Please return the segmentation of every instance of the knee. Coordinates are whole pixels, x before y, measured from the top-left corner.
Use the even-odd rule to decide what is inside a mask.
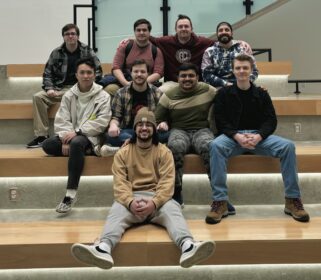
[[[58,141],[55,140],[57,139],[49,138],[42,143],[42,148],[45,153],[49,155],[53,155],[55,156],[60,155],[61,148],[58,142]]]
[[[285,141],[284,148],[287,152],[294,153],[295,153],[295,146],[294,142],[293,142],[290,140],[286,139]]]

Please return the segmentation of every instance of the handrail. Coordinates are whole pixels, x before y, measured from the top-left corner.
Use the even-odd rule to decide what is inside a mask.
[[[259,55],[264,53],[268,53],[268,61],[271,62],[272,60],[272,49],[270,48],[254,48],[252,49],[253,53],[254,56]]]
[[[299,84],[302,83],[321,83],[321,80],[315,79],[308,79],[304,80],[288,80],[288,83],[295,83],[296,85],[296,89],[294,93],[296,94],[300,94],[302,92],[299,89]]]

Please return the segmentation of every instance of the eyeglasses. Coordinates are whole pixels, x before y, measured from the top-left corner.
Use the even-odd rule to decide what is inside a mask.
[[[75,36],[78,34],[75,32],[68,32],[64,33],[64,36]]]

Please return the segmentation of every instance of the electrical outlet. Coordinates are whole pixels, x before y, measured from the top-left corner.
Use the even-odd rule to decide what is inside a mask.
[[[9,192],[9,200],[12,201],[17,201],[19,197],[19,192],[17,187],[10,187]]]
[[[296,134],[302,133],[301,132],[301,123],[294,123],[294,129]]]

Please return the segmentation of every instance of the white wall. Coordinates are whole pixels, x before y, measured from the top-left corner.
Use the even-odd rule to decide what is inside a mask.
[[[321,19],[320,15],[321,7],[321,0],[291,0],[286,4],[242,27],[234,32],[235,38],[241,38],[249,42],[253,48],[272,48],[272,55],[273,60],[283,60],[292,61],[293,69],[290,79],[321,79],[321,56],[320,52],[321,46]],[[301,89],[302,92],[312,93],[317,92],[321,92],[321,84],[306,84]],[[267,56],[263,56],[261,60],[266,60]]]
[[[0,5],[0,34],[1,42],[0,65],[19,63],[45,63],[52,49],[53,49],[62,43],[61,29],[65,24],[73,22],[73,4],[91,4],[91,0],[1,0]],[[81,35],[79,39],[87,43],[87,15],[91,16],[91,10],[82,8],[79,12],[77,23],[80,29]]]

